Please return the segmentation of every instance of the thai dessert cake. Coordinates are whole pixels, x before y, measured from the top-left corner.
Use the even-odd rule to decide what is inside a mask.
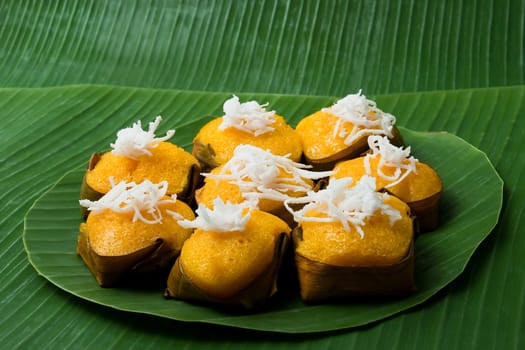
[[[290,197],[297,197],[302,196],[315,187],[314,180],[329,177],[333,172],[314,172],[308,170],[309,166],[292,161],[289,157],[276,155],[255,146],[245,144],[237,146],[234,151],[233,156],[225,163],[215,168],[209,173],[202,174],[205,178],[203,187],[196,190],[195,198],[197,203],[212,207],[214,202],[217,197],[233,203],[241,203],[245,201],[250,201],[261,210],[269,212],[281,218],[292,226],[293,220],[290,214],[284,207],[283,202]]]
[[[391,139],[394,144],[403,145],[403,140],[395,124],[396,120],[394,116],[379,109],[374,101],[367,99],[360,90],[357,94],[350,94],[336,102],[330,107],[324,108],[300,120],[295,129],[300,134],[305,162],[314,166],[314,170],[325,170],[332,169],[336,162],[356,157],[368,150],[367,137],[371,135],[384,135]]]
[[[143,131],[140,120],[131,127],[118,130],[116,141],[110,145],[113,150],[102,154],[94,153],[91,158],[84,179],[81,191],[81,198],[96,200],[111,189],[110,176],[116,184],[120,181],[142,183],[145,179],[157,183],[167,180],[168,186],[167,194],[174,194],[190,204],[194,191],[200,180],[200,168],[198,160],[189,153],[180,147],[167,141],[174,135],[175,130],[169,130],[164,137],[156,138],[155,132],[162,119],[159,115],[154,122],[150,123],[148,131]]]
[[[167,196],[168,185],[166,181],[156,184],[148,180],[138,184],[133,182],[127,183],[123,181],[116,184],[110,179],[112,187],[106,194],[96,201],[85,199],[80,200],[80,205],[88,209],[87,221],[80,223],[80,233],[78,237],[77,251],[101,286],[108,287],[145,280],[157,283],[164,283],[170,269],[179,253],[183,243],[193,231],[179,225],[176,221],[184,219],[191,220],[195,217],[191,208],[185,203],[177,199],[175,195]]]
[[[233,155],[235,148],[242,144],[250,144],[269,151],[274,154],[283,156],[288,155],[290,159],[297,162],[301,160],[302,152],[301,142],[299,136],[291,126],[287,124],[283,117],[272,111],[266,111],[267,104],[260,105],[257,101],[250,101],[242,103],[236,95],[224,102],[223,109],[223,116],[213,119],[202,127],[194,137],[192,154],[199,160],[204,171],[207,171],[228,161]]]
[[[312,303],[337,300],[350,300],[357,297],[389,297],[406,295],[414,289],[413,271],[414,267],[414,236],[412,216],[406,203],[391,195],[375,191],[375,178],[364,176],[354,187],[348,186],[354,181],[350,178],[331,179],[326,188],[315,192],[311,192],[302,198],[290,199],[286,203],[304,203],[304,207],[295,211],[289,207],[299,225],[293,232],[296,263],[301,297],[305,302]]]
[[[371,176],[376,178],[376,191],[386,191],[407,203],[411,209],[412,214],[416,217],[417,229],[421,232],[433,231],[439,224],[439,203],[443,189],[441,178],[431,166],[411,156],[411,147],[404,148],[392,145],[387,137],[376,135],[368,137],[370,152],[361,157],[337,163],[331,178],[337,178],[350,177],[358,181],[362,176]]]
[[[282,117],[255,101],[242,102],[234,95],[223,103],[223,115],[206,123],[194,137],[192,154],[170,142],[175,132],[169,129],[163,137],[155,135],[162,119],[160,115],[144,129],[139,121],[119,131],[109,151],[92,155],[82,183],[80,201],[83,221],[79,226],[77,252],[101,287],[136,286],[163,289],[165,298],[234,310],[251,311],[263,306],[281,289],[297,293],[306,304],[339,301],[356,301],[403,297],[414,291],[415,238],[418,233],[434,230],[439,224],[439,204],[444,185],[438,174],[431,166],[411,156],[411,147],[405,147],[394,116],[381,110],[360,91],[337,101],[332,105],[303,118],[294,129]]]
[[[205,303],[243,309],[252,309],[265,303],[277,290],[277,281],[282,259],[289,241],[290,228],[284,221],[273,215],[251,207],[249,202],[234,204],[223,201],[217,197],[212,209],[201,204],[196,211],[197,217],[193,220],[182,220],[178,222],[183,227],[195,229],[193,233],[183,246],[181,253],[169,274],[165,296],[169,298]]]

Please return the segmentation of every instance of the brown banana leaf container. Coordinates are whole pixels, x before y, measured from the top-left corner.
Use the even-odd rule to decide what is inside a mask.
[[[276,240],[274,254],[272,261],[267,268],[248,285],[243,288],[234,295],[224,299],[219,299],[209,295],[203,291],[186,276],[178,258],[176,261],[168,277],[167,284],[164,295],[167,299],[178,299],[193,302],[215,305],[226,307],[232,310],[251,310],[260,307],[277,292],[279,275],[286,252],[290,246],[290,237],[283,232]]]
[[[301,297],[304,302],[313,304],[331,301],[346,301],[356,298],[387,298],[404,296],[409,294],[415,290],[415,284],[413,276],[414,266],[414,249],[412,244],[406,256],[397,263],[386,266],[338,266],[315,261],[296,253],[295,257]],[[295,246],[302,238],[301,227],[297,227],[292,233]]]
[[[439,185],[432,194],[421,199],[415,200],[410,200],[410,198],[402,198],[405,196],[399,195],[387,188],[382,190],[397,197],[406,203],[410,208],[412,214],[415,218],[415,233],[418,234],[432,231],[438,228],[439,224],[439,206],[443,190],[443,184],[436,170],[434,169],[427,164],[435,173],[436,177],[439,181]]]
[[[312,159],[303,155],[304,163],[311,165],[313,171],[324,171],[333,169],[336,163],[340,161],[355,158],[362,155],[364,153],[369,150],[367,137],[362,137],[353,144],[341,151],[328,157],[317,159]],[[396,126],[394,126],[392,131],[393,137],[390,139],[391,143],[397,146],[403,146],[404,142],[401,134]]]
[[[193,144],[192,155],[200,162],[201,168],[203,172],[209,172],[214,168],[221,165],[215,161],[215,152],[210,144],[204,144],[197,140],[194,140]]]
[[[100,286],[105,287],[114,287],[124,285],[134,285],[143,287],[149,285],[158,287],[164,285],[166,279],[170,268],[180,251],[175,251],[170,247],[160,238],[156,239],[148,246],[139,249],[129,254],[114,256],[106,256],[97,254],[91,245],[87,234],[81,231],[78,237],[77,251],[91,272],[95,277]]]
[[[439,224],[439,204],[442,192],[440,191],[432,196],[418,201],[408,202],[407,203],[411,210],[411,212],[415,217],[416,224],[415,231],[417,233],[423,233],[432,231],[438,228]]]

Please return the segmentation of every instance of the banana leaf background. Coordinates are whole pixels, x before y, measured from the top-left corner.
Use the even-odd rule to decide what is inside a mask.
[[[525,271],[523,267],[525,246],[523,202],[524,198],[525,162],[522,152],[525,136],[525,0],[409,1],[291,1],[169,1],[122,0],[106,1],[26,1],[4,0],[0,2],[0,232],[0,343],[3,348],[143,348],[284,349],[292,346],[303,349],[415,349],[428,348],[525,349]],[[424,131],[447,131],[458,135],[486,153],[505,182],[503,206],[498,225],[475,252],[462,275],[426,303],[382,321],[362,327],[312,334],[277,334],[208,325],[186,323],[112,310],[77,298],[61,290],[37,274],[28,261],[22,239],[24,216],[34,201],[71,168],[83,164],[88,147],[75,140],[88,138],[67,131],[89,129],[89,119],[74,127],[74,115],[98,113],[97,105],[91,104],[93,90],[87,84],[147,88],[148,105],[156,101],[153,92],[169,89],[194,91],[198,93],[252,93],[312,96],[343,96],[361,88],[368,95],[381,97],[390,112],[402,111],[408,114],[397,116],[408,128]],[[146,113],[143,101],[134,102],[132,94],[118,97],[121,90],[96,97],[106,109],[113,99],[127,103],[113,107],[121,112]],[[69,85],[86,85],[85,94],[67,93]],[[130,115],[129,121],[143,116]]]

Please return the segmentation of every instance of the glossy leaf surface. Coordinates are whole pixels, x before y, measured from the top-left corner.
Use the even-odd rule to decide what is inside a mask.
[[[416,268],[415,275],[418,291],[410,297],[387,302],[306,306],[300,300],[298,295],[286,290],[262,312],[246,315],[237,315],[179,301],[162,300],[162,290],[142,290],[111,288],[100,288],[75,252],[77,231],[79,222],[79,189],[84,169],[73,171],[60,180],[58,184],[37,201],[26,217],[25,243],[31,262],[44,277],[74,295],[121,310],[140,312],[179,320],[203,322],[277,332],[314,332],[339,329],[368,324],[420,304],[444,287],[461,273],[475,249],[491,231],[497,222],[502,202],[502,182],[485,154],[450,133],[424,133],[402,128],[401,133],[415,156],[433,166],[444,180],[444,190],[441,208],[441,227],[436,231],[422,235],[416,241]],[[156,99],[159,92],[164,102],[162,113],[149,113],[165,115],[162,128],[175,128],[177,132],[173,143],[179,140],[186,146],[198,130],[195,124],[184,125],[180,120],[215,114],[228,95],[171,91],[112,89],[104,87],[78,88],[78,93],[89,94],[97,100],[103,99],[117,91],[133,94],[132,100],[144,110],[154,111],[158,106]],[[321,103],[329,103],[330,99],[297,96],[255,95],[256,100],[270,103],[271,108],[296,117],[290,119],[291,124],[306,113],[297,111],[312,106]],[[129,118],[127,114],[102,112],[96,114],[86,111],[77,117],[97,126],[96,134],[111,137],[117,132],[108,123],[125,123]],[[71,123],[61,129],[64,134],[74,134],[78,123]],[[192,118],[199,125],[210,118]],[[122,97],[118,94],[112,102],[116,104]],[[85,161],[89,158],[90,153],[85,153]],[[94,150],[105,147],[99,144]]]

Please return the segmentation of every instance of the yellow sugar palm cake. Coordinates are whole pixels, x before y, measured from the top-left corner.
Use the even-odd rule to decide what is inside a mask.
[[[288,200],[292,203],[305,203],[304,207],[297,211],[291,211],[299,225],[294,231],[295,254],[302,299],[308,302],[316,302],[335,299],[346,299],[358,296],[389,296],[406,294],[413,289],[413,242],[414,238],[413,225],[409,207],[402,201],[385,193],[379,193],[374,190],[375,180],[366,176],[354,187],[349,187],[352,178],[332,179],[326,188],[317,192],[312,192],[302,198]]]
[[[201,162],[203,169],[209,170],[228,161],[233,155],[235,149],[238,145],[247,144],[253,145],[281,156],[289,155],[290,159],[294,161],[300,161],[302,154],[301,142],[299,136],[292,127],[288,125],[284,119],[273,111],[266,111],[266,105],[260,105],[255,101],[240,103],[238,97],[234,96],[224,103],[224,115],[214,119],[201,128],[194,139],[193,155]]]
[[[376,191],[387,191],[408,204],[417,218],[419,227],[422,232],[433,230],[437,227],[439,222],[438,207],[443,187],[441,179],[435,170],[429,165],[418,160],[410,155],[410,147],[405,148],[393,146],[386,137],[376,136],[369,136],[368,141],[371,152],[365,156],[341,162],[335,165],[332,178],[350,177],[357,180],[366,175],[376,178]]]
[[[379,109],[374,101],[368,100],[360,91],[356,94],[351,94],[339,100],[330,107],[322,109],[302,119],[295,128],[301,139],[305,161],[309,164],[313,165],[316,170],[324,170],[331,169],[337,161],[354,158],[367,150],[367,136],[372,135],[385,135],[392,139],[395,144],[402,144],[402,138],[394,124],[396,120],[394,116]]]
[[[276,292],[278,274],[291,229],[284,221],[273,215],[250,207],[248,202],[237,204],[225,203],[219,198],[214,201],[213,210],[199,204],[196,219],[179,222],[182,226],[196,229],[191,237],[184,243],[181,253],[169,275],[166,292],[167,297],[185,300],[196,301],[247,308],[251,308],[263,303]]]
[[[107,287],[114,286],[132,279],[158,273],[162,277],[162,272],[171,267],[184,242],[190,235],[192,230],[179,226],[177,220],[194,218],[194,213],[188,205],[172,196],[166,196],[167,182],[156,184],[146,180],[140,184],[121,182],[112,186],[108,193],[96,201],[84,199],[80,201],[81,205],[87,208],[89,213],[86,222],[81,223],[77,250],[101,286]]]

